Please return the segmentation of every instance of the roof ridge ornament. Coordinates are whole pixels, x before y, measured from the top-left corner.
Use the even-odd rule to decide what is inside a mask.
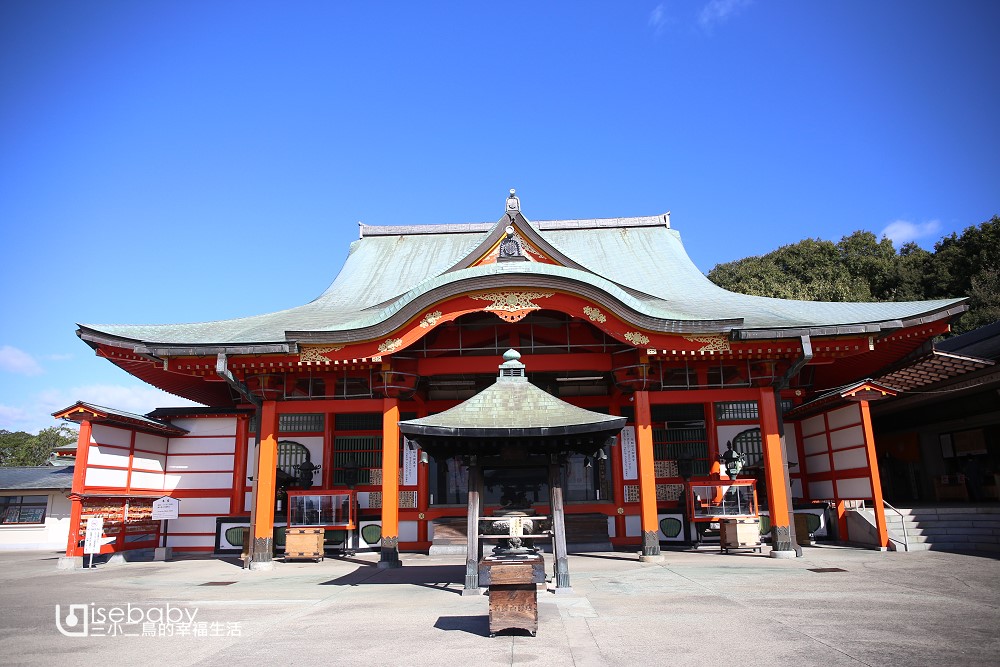
[[[512,261],[530,261],[523,253],[521,244],[517,237],[517,231],[513,225],[507,225],[504,231],[505,236],[500,242],[498,250],[497,262]]]
[[[512,220],[514,214],[520,211],[520,203],[519,199],[516,195],[516,190],[512,187],[509,191],[509,195],[506,201],[506,212],[510,215]]]
[[[525,370],[525,365],[519,361],[521,356],[519,352],[513,349],[508,349],[503,355],[504,362],[499,367],[498,382],[507,382],[526,381]]]

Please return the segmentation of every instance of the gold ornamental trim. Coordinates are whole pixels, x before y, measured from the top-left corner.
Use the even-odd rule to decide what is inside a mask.
[[[607,317],[602,313],[600,309],[590,306],[585,306],[582,311],[587,315],[590,320],[595,322],[604,323],[607,321]]]
[[[327,353],[336,352],[341,350],[345,347],[341,345],[339,346],[302,346],[300,354],[300,363],[327,363],[331,360],[325,356]]]
[[[482,310],[492,312],[507,322],[516,322],[524,318],[529,312],[542,309],[534,300],[552,297],[554,292],[511,292],[488,292],[469,295],[470,299],[493,302]]]
[[[632,332],[627,332],[624,334],[624,338],[634,345],[646,345],[649,341],[649,337],[637,331]]]
[[[731,351],[730,341],[725,335],[719,334],[709,334],[707,335],[686,335],[682,338],[691,342],[701,343],[705,344],[697,351],[706,351],[727,352]]]
[[[386,354],[390,353],[401,347],[403,341],[399,338],[390,338],[380,344],[378,349],[380,353]]]
[[[425,314],[419,324],[420,328],[429,328],[434,326],[441,318],[443,314],[439,309]]]

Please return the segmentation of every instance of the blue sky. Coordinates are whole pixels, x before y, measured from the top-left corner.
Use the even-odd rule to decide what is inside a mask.
[[[184,402],[151,389],[92,353],[75,335],[75,323],[175,323],[250,315],[298,305],[317,297],[333,279],[361,222],[372,224],[476,222],[499,219],[508,188],[516,187],[528,219],[651,215],[667,211],[700,269],[814,236],[833,240],[861,228],[930,247],[938,238],[1000,214],[1000,59],[996,56],[1000,3],[992,1],[756,1],[420,3],[6,0],[0,4],[0,355],[0,428],[33,431],[56,424],[49,414],[79,399],[139,412]]]

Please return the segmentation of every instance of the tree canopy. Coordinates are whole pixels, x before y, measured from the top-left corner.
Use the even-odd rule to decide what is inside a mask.
[[[12,432],[4,429],[0,429],[0,466],[6,467],[19,466],[36,466],[43,465],[54,449],[77,441],[77,434],[70,426],[62,425],[41,429],[36,436],[23,431]]]
[[[822,301],[907,301],[969,296],[969,310],[953,326],[957,334],[1000,320],[1000,215],[990,220],[945,237],[936,243],[932,253],[912,243],[903,244],[897,251],[890,239],[860,229],[836,243],[820,239],[806,239],[765,254],[716,265],[708,274],[708,278],[720,286],[735,292],[780,298]]]

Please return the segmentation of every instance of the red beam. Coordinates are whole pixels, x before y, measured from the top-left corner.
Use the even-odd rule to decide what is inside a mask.
[[[612,366],[610,354],[600,353],[560,354],[534,354],[526,353],[521,358],[529,374],[533,372],[555,372],[578,371],[610,372]],[[428,376],[454,374],[493,374],[497,372],[500,361],[496,356],[467,357],[447,357],[417,360],[417,373],[422,376]]]

